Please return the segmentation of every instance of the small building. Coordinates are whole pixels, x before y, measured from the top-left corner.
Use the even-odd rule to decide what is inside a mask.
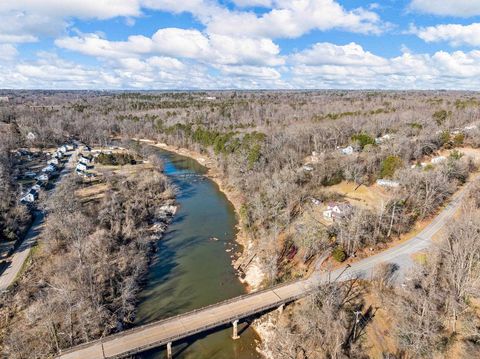
[[[348,203],[344,202],[338,203],[340,202],[332,202],[327,205],[327,209],[323,212],[323,217],[326,219],[332,220],[341,219],[347,216],[352,213],[353,209],[353,207]]]
[[[21,198],[21,202],[26,203],[34,203],[35,201],[38,197],[38,192],[36,191],[32,188],[26,195]]]
[[[31,171],[29,171],[25,173],[24,176],[24,177],[29,178],[34,178],[36,177],[36,173]]]
[[[49,175],[47,173],[43,173],[36,177],[37,180],[43,182],[47,182],[49,179]]]
[[[41,187],[39,184],[36,184],[32,186],[31,189],[32,189],[37,192],[40,191]]]
[[[79,162],[84,164],[89,165],[93,162],[93,157],[90,155],[85,155],[81,154],[78,160]]]
[[[439,157],[432,158],[431,163],[434,164],[438,164],[443,162],[446,161],[446,157],[442,156],[437,156]]]
[[[69,144],[65,145],[65,146],[68,152],[69,151],[73,151],[75,148],[75,146],[71,144]]]
[[[341,153],[344,155],[352,155],[354,152],[354,148],[352,146],[348,146],[344,148],[341,148]]]
[[[64,146],[59,147],[58,151],[62,152],[64,155],[67,151],[68,153],[68,150],[66,146],[67,145],[62,145]]]
[[[64,156],[63,152],[59,151],[56,151],[56,152],[52,154],[52,157],[60,159],[62,159]]]
[[[313,171],[314,169],[312,165],[308,164],[307,164],[303,166],[303,170],[309,172]]]
[[[56,165],[50,164],[49,165],[41,170],[44,173],[51,173],[56,171],[57,169]]]
[[[472,131],[478,128],[477,127],[476,125],[470,125],[463,128],[465,129],[463,130],[468,131]]]
[[[94,167],[83,163],[78,163],[76,167],[77,172],[78,171],[85,172]]]
[[[58,165],[59,163],[59,159],[55,157],[54,157],[48,161],[47,160],[47,164],[51,164]]]
[[[379,185],[383,187],[386,187],[395,188],[400,186],[399,182],[391,180],[385,179],[379,179],[375,182]]]

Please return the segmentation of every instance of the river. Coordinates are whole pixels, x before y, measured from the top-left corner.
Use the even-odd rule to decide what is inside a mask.
[[[204,176],[207,170],[196,161],[173,153],[158,149],[152,149],[164,160],[165,173],[178,188],[177,200],[179,209],[163,238],[157,244],[157,251],[150,266],[146,284],[140,295],[140,300],[137,313],[137,324],[143,324],[168,317],[234,297],[247,292],[236,276],[231,263],[233,253],[240,250],[234,241],[237,223],[234,208],[214,182]],[[259,339],[253,329],[243,324],[239,328],[241,338],[235,341],[231,339],[232,331],[230,327],[204,334],[195,336],[173,346],[173,356],[177,359],[249,359],[262,358],[255,350],[255,341]],[[166,358],[164,347],[136,356],[143,359]]]

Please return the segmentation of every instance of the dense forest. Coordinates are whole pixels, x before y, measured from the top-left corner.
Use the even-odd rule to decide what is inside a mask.
[[[336,262],[366,255],[367,250],[381,249],[413,230],[418,223],[429,220],[478,169],[477,158],[466,154],[465,149],[474,151],[480,147],[480,97],[477,93],[457,92],[284,91],[164,92],[8,92],[9,102],[0,105],[0,241],[15,239],[29,220],[28,211],[16,201],[19,189],[15,187],[13,150],[22,147],[48,148],[72,138],[91,144],[109,145],[113,139],[144,138],[196,151],[213,159],[230,187],[243,194],[239,221],[266,275],[265,286],[301,276],[316,259],[331,251]],[[454,349],[458,357],[471,358],[480,356],[480,244],[478,191],[471,190],[459,219],[451,225],[435,251],[413,271],[408,285],[398,289],[388,278],[394,270],[386,267],[371,284],[357,283],[332,284],[291,309],[288,321],[278,324],[274,334],[278,339],[265,344],[276,358],[323,358],[364,357],[367,344],[359,333],[351,333],[356,321],[353,312],[364,305],[364,291],[376,293],[394,321],[395,351],[384,351],[384,357],[448,357]],[[133,187],[150,185],[134,177],[131,186],[122,182],[111,183],[112,193],[103,200],[97,217],[75,203],[64,204],[64,191],[73,191],[74,181],[67,182],[47,204],[53,218],[45,229],[49,234],[48,254],[38,259],[52,262],[43,272],[34,274],[39,285],[19,289],[16,300],[30,307],[28,324],[18,325],[4,340],[9,357],[38,357],[101,335],[128,322],[134,311],[129,295],[135,292],[135,273],[145,271],[144,242],[131,241],[137,227],[129,218],[115,218],[118,213],[130,213],[136,221],[149,221],[155,194],[151,193],[142,204],[131,200]],[[378,187],[378,179],[395,185],[381,190],[388,194],[380,205],[370,206],[351,204],[342,218],[326,224],[309,216],[315,203],[345,202],[345,196],[335,189],[343,183],[366,188]],[[131,274],[118,283],[102,274],[102,261],[117,261],[123,254],[114,249],[118,241],[122,241],[132,260],[118,268]],[[76,297],[69,298],[62,295],[62,287],[72,285],[61,276],[76,262],[81,291],[72,291]],[[171,198],[171,192],[161,173],[149,178],[166,190],[162,200]],[[84,249],[78,237],[90,237],[92,245]],[[60,223],[73,231],[58,230]],[[44,337],[42,345],[31,338]],[[128,210],[117,211],[117,206],[126,206]],[[101,290],[90,292],[89,285]],[[72,232],[79,227],[86,233]]]

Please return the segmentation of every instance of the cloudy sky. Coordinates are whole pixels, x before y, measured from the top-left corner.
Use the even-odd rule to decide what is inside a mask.
[[[355,0],[0,0],[0,88],[105,89],[235,89],[302,88],[453,89],[480,89],[480,0],[386,0],[375,2]]]

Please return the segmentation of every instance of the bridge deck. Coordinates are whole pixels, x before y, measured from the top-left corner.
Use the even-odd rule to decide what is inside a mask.
[[[245,295],[194,311],[125,331],[105,338],[72,348],[62,353],[58,358],[67,359],[86,359],[120,358],[130,355],[155,347],[160,346],[172,341],[177,341],[197,333],[220,326],[275,307],[307,295],[310,287],[307,281],[296,282]]]

